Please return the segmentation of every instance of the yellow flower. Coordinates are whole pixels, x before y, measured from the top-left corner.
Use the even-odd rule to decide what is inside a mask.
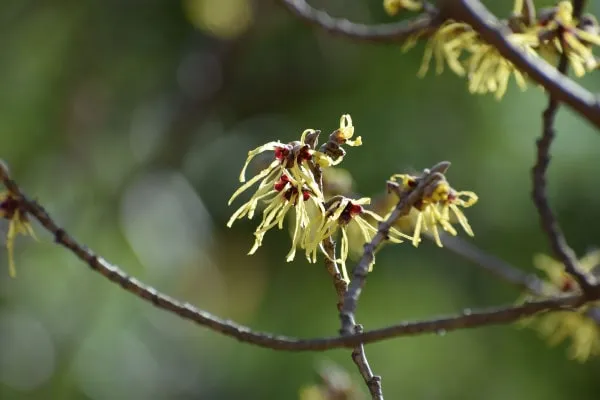
[[[345,151],[340,146],[346,144],[350,146],[362,146],[362,140],[360,136],[353,140],[351,140],[354,134],[354,127],[350,115],[344,114],[340,119],[340,126],[329,137],[329,141],[322,146],[319,151],[314,153],[316,160],[321,167],[328,167],[337,165],[344,159]],[[328,153],[335,154],[335,158],[328,155]]]
[[[263,212],[263,217],[255,232],[255,242],[248,254],[254,254],[261,245],[265,234],[270,229],[276,226],[282,230],[285,217],[288,211],[293,208],[295,209],[295,222],[292,240],[292,247],[286,258],[288,262],[294,259],[297,246],[304,242],[304,236],[311,221],[305,202],[312,201],[319,214],[323,213],[322,201],[309,188],[303,185],[284,172],[276,183],[271,186],[260,188],[250,200],[239,208],[231,217],[227,224],[228,228],[232,226],[236,219],[240,219],[246,216],[251,220],[260,199],[267,205]]]
[[[9,263],[9,275],[14,278],[16,275],[16,270],[14,260],[14,242],[17,234],[27,235],[36,238],[26,212],[22,207],[20,202],[9,192],[4,192],[0,194],[0,217],[1,217],[9,221],[9,225],[6,240],[6,245]]]
[[[360,136],[354,140],[350,140],[354,134],[354,128],[350,114],[344,114],[340,119],[340,126],[334,134],[337,140],[340,145],[346,144],[350,146],[358,146],[362,145],[362,141]]]
[[[583,362],[591,356],[600,355],[600,302],[596,301],[585,305],[575,310],[569,311],[557,311],[545,313],[524,320],[522,324],[536,328],[542,336],[547,338],[550,345],[556,345],[570,338],[572,343],[569,352],[570,358]],[[534,257],[534,265],[545,272],[547,276],[543,290],[545,294],[541,296],[528,295],[523,299],[527,300],[551,298],[561,294],[580,292],[580,288],[573,276],[566,272],[563,264],[545,255],[541,254]],[[582,258],[578,263],[580,270],[586,273],[592,274],[595,268],[600,266],[600,251],[593,251]]]
[[[598,67],[598,63],[592,51],[592,45],[600,46],[600,36],[598,33],[598,23],[594,17],[590,15],[584,16],[581,21],[577,21],[573,16],[573,4],[569,1],[560,1],[555,8],[555,12],[550,14],[547,18],[541,20],[538,24],[538,35],[543,38],[547,38],[544,42],[545,47],[543,50],[550,53],[555,52],[561,54],[566,54],[576,76],[581,77],[588,71],[592,71]]]
[[[423,7],[423,2],[419,0],[384,0],[384,8],[389,15],[396,15],[400,11],[404,10],[415,11],[420,11]]]
[[[314,177],[307,165],[306,162],[311,159],[316,152],[305,143],[307,135],[316,131],[308,129],[304,131],[299,142],[293,142],[286,144],[276,141],[265,144],[249,152],[248,157],[243,167],[239,177],[240,182],[244,183],[241,187],[236,190],[229,200],[229,206],[237,196],[258,182],[261,182],[256,193],[263,194],[264,188],[272,185],[280,179],[285,170],[296,180],[303,181],[315,193],[320,197],[322,196]],[[266,151],[274,151],[274,160],[257,175],[245,183],[245,172],[249,164],[255,156]]]
[[[347,283],[349,280],[345,263],[348,256],[349,248],[348,232],[347,231],[349,224],[354,223],[362,235],[363,243],[370,242],[378,230],[364,218],[368,215],[378,222],[383,220],[380,216],[369,210],[367,210],[362,206],[370,203],[370,198],[363,198],[355,200],[342,196],[335,196],[325,204],[322,220],[315,232],[306,236],[307,240],[305,246],[307,259],[312,262],[316,261],[317,250],[320,249],[329,258],[325,251],[322,249],[321,242],[326,238],[334,235],[338,229],[341,231],[340,252],[340,256],[334,260],[339,263],[343,278]],[[391,227],[388,239],[392,242],[397,243],[402,243],[401,237],[412,240],[412,237],[402,233]]]
[[[340,146],[346,144],[353,146],[361,145],[361,137],[352,140],[355,131],[350,115],[342,115],[339,128],[331,134],[326,152],[335,147],[336,156],[335,160],[323,151],[314,150],[319,132],[309,128],[302,133],[300,140],[285,144],[278,141],[269,142],[250,151],[238,179],[243,183],[233,194],[229,200],[229,205],[242,193],[258,183],[258,187],[250,199],[234,212],[226,226],[231,227],[236,220],[246,217],[252,219],[260,202],[266,204],[262,220],[255,231],[255,243],[248,254],[253,254],[261,245],[266,232],[277,225],[281,230],[288,210],[295,209],[295,223],[293,232],[292,247],[286,258],[288,262],[293,260],[297,246],[303,247],[307,241],[305,237],[310,230],[311,225],[319,225],[323,212],[324,197],[312,171],[316,163],[323,165],[334,165],[342,161],[344,151]],[[245,172],[249,164],[257,155],[269,151],[273,151],[273,158],[269,165],[245,183]],[[307,209],[306,201],[313,204]]]
[[[548,338],[548,343],[553,346],[558,344],[570,337],[572,342],[568,353],[570,358],[582,362],[586,361],[589,357],[600,355],[600,330],[598,326],[598,322],[587,315],[585,309],[574,311],[560,311],[548,313],[539,317],[537,328],[542,336]]]
[[[498,100],[502,98],[506,91],[511,74],[512,74],[521,90],[527,89],[525,77],[511,62],[507,60],[499,53],[495,47],[483,42],[479,42],[470,47],[471,54],[466,62],[468,70],[468,77],[469,81],[468,88],[470,92],[478,94],[495,93],[495,96]],[[511,34],[507,37],[511,42],[520,48],[525,52],[533,56],[538,56],[533,48],[538,45],[538,37],[532,34]]]
[[[418,212],[415,223],[412,242],[415,247],[419,246],[421,233],[431,231],[438,246],[443,247],[439,234],[438,225],[445,231],[454,236],[458,234],[453,225],[454,219],[459,223],[468,235],[474,236],[472,229],[468,222],[467,218],[459,207],[466,208],[472,206],[477,202],[478,198],[474,192],[466,191],[455,191],[441,174],[440,178],[431,183],[429,188],[426,189],[420,201],[413,206]],[[395,182],[400,181],[404,189],[413,188],[417,186],[419,177],[403,174],[395,174],[390,179]]]
[[[436,70],[436,74],[441,74],[444,69],[444,64],[447,63],[451,70],[459,76],[465,75],[465,69],[460,58],[463,52],[467,51],[479,41],[478,35],[468,24],[451,20],[446,22],[432,34],[426,46],[421,66],[418,72],[418,76],[422,77],[426,75],[432,58],[435,58]],[[416,42],[415,37],[406,43],[404,50],[411,48]]]
[[[539,254],[534,257],[533,263],[535,267],[545,272],[549,280],[549,285],[546,290],[549,296],[567,292],[579,291],[580,289],[576,279],[566,272],[563,264],[560,262],[544,254]],[[591,273],[595,267],[600,266],[600,249],[589,253],[579,260],[578,265],[581,271],[585,273]]]

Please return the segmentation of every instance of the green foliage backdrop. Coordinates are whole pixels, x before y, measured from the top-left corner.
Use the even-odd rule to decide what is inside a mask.
[[[540,115],[546,101],[541,88],[522,93],[512,84],[503,101],[468,94],[465,81],[451,74],[417,79],[423,44],[403,55],[399,46],[356,43],[330,36],[298,21],[273,1],[226,0],[68,1],[3,0],[0,6],[0,153],[28,193],[38,197],[72,234],[111,261],[164,292],[257,329],[304,337],[336,334],[338,327],[335,292],[324,267],[298,258],[290,264],[283,262],[290,241],[285,233],[270,232],[255,257],[245,256],[251,245],[253,224],[242,222],[229,229],[224,226],[232,210],[226,206],[248,150],[270,140],[292,141],[306,128],[334,130],[342,113],[350,113],[364,144],[360,151],[350,151],[343,164],[354,176],[358,193],[374,196],[383,193],[390,174],[421,169],[444,159],[453,163],[450,173],[454,185],[475,190],[481,201],[468,214],[479,246],[531,272],[532,255],[549,251],[530,198],[530,169],[534,162],[534,142],[541,129]],[[17,240],[17,280],[0,273],[0,399],[97,399],[296,398],[301,387],[316,382],[315,366],[325,360],[338,363],[360,382],[347,350],[302,354],[271,351],[244,345],[157,310],[106,282],[40,232],[39,241]],[[567,359],[564,348],[550,349],[533,332],[508,326],[413,338],[402,338],[367,346],[372,367],[382,375],[386,396],[392,399],[596,399],[600,390],[597,359],[582,365]],[[426,241],[419,249],[401,245],[381,252],[358,309],[358,319],[369,329],[395,322],[513,301],[520,293],[446,250]],[[600,236],[597,180],[599,139],[596,131],[564,109],[557,123],[558,136],[549,175],[551,200],[574,249],[581,254]],[[319,1],[333,14],[364,22],[387,21],[379,1]],[[592,91],[600,90],[600,80],[592,73],[583,82]],[[591,2],[592,12],[600,12],[598,4]]]

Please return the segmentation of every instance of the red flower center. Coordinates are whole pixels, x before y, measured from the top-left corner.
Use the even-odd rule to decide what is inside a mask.
[[[310,198],[311,194],[308,190],[303,190],[302,192],[303,196],[303,200],[306,201]]]
[[[290,146],[286,145],[282,146],[275,147],[274,151],[275,155],[275,158],[282,161],[286,159],[289,155],[291,150]]]
[[[19,202],[15,199],[11,197],[9,197],[0,203],[0,208],[1,212],[6,219],[12,219],[12,218],[19,207],[20,206]]]
[[[338,220],[340,224],[344,225],[350,222],[353,217],[357,215],[360,215],[364,210],[362,206],[357,204],[354,204],[350,202],[346,206],[340,216]]]
[[[282,191],[286,184],[291,182],[289,177],[285,174],[282,174],[278,181],[274,183],[274,190],[278,191],[278,192]]]

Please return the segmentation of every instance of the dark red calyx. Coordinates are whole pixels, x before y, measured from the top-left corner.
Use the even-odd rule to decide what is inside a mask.
[[[289,177],[285,174],[282,174],[278,181],[274,183],[274,189],[277,191],[281,191],[286,185],[286,184],[291,182]]]
[[[281,146],[275,147],[274,154],[275,152],[275,158],[279,160],[283,160],[287,158],[289,155],[291,150],[289,146],[285,145]]]

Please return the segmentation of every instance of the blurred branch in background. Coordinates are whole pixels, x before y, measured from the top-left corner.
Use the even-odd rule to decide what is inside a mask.
[[[461,159],[462,179],[482,179],[478,187],[488,189],[486,200],[503,206],[502,200],[511,199],[513,207],[519,196],[509,190],[498,193],[498,184],[490,178],[490,170],[498,169],[500,163],[503,174],[518,181],[521,169],[529,167],[521,165],[518,174],[516,168],[502,164],[495,157],[497,152],[502,163],[517,155],[529,165],[529,156],[520,154],[524,146],[521,138],[532,141],[525,135],[532,130],[526,125],[522,105],[531,106],[531,97],[523,96],[513,103],[519,107],[516,112],[512,103],[493,108],[503,107],[496,119],[487,114],[487,103],[465,98],[453,92],[453,83],[443,83],[440,79],[434,84],[424,80],[415,85],[405,78],[415,61],[409,55],[398,63],[394,57],[377,53],[379,48],[355,45],[352,49],[344,41],[332,41],[322,35],[315,35],[309,29],[292,31],[295,25],[277,18],[275,2],[268,2],[274,8],[272,15],[264,2],[233,0],[221,3],[208,0],[185,0],[183,13],[180,6],[148,5],[147,9],[157,9],[162,17],[152,19],[136,8],[127,18],[121,17],[121,30],[109,34],[105,44],[104,39],[97,40],[111,50],[103,49],[87,36],[79,33],[97,30],[91,23],[99,9],[90,7],[84,11],[91,14],[81,19],[83,25],[66,36],[77,39],[67,58],[44,40],[57,30],[47,27],[67,26],[73,15],[85,15],[82,5],[80,11],[67,5],[40,6],[35,2],[18,2],[6,6],[9,12],[2,14],[2,21],[9,21],[0,28],[6,34],[4,42],[19,43],[15,48],[17,51],[7,52],[6,65],[14,65],[18,75],[3,70],[5,82],[18,82],[5,95],[4,131],[13,132],[16,121],[40,121],[43,130],[24,124],[12,137],[7,132],[5,154],[15,169],[14,176],[19,176],[19,183],[44,200],[40,203],[24,194],[19,186],[2,170],[2,180],[9,191],[1,198],[2,216],[10,222],[10,210],[6,199],[10,199],[10,207],[24,209],[24,216],[36,219],[50,232],[57,243],[67,248],[91,268],[127,292],[167,312],[170,315],[189,320],[223,335],[213,335],[200,343],[199,348],[227,336],[242,342],[281,351],[318,351],[340,348],[352,349],[352,357],[374,398],[381,398],[381,379],[373,374],[364,353],[365,344],[403,336],[442,333],[455,330],[511,323],[528,316],[551,316],[556,314],[579,314],[581,312],[598,323],[598,308],[596,306],[600,288],[595,286],[595,279],[583,271],[578,275],[578,264],[575,254],[566,243],[549,204],[546,181],[549,153],[555,134],[554,122],[559,101],[569,104],[579,114],[595,126],[600,126],[599,108],[592,90],[588,92],[541,59],[530,57],[507,38],[506,20],[499,21],[478,2],[470,0],[438,1],[441,13],[424,1],[425,7],[412,19],[390,24],[361,24],[319,10],[302,0],[279,0],[279,3],[299,19],[329,33],[350,39],[350,42],[369,41],[379,43],[399,43],[428,37],[450,17],[468,22],[508,60],[545,88],[550,98],[544,120],[544,131],[538,144],[538,157],[533,173],[535,205],[555,251],[567,267],[566,271],[579,278],[579,286],[587,288],[587,293],[579,293],[577,284],[568,280],[556,297],[543,296],[546,281],[504,262],[502,259],[486,253],[461,237],[442,236],[445,247],[499,278],[542,298],[541,301],[527,301],[524,305],[507,305],[505,308],[475,310],[467,308],[457,315],[416,321],[408,321],[411,312],[429,315],[421,308],[431,304],[433,312],[438,312],[440,305],[453,307],[452,301],[457,299],[455,311],[463,309],[464,304],[484,304],[491,299],[487,289],[476,285],[468,286],[476,279],[474,276],[462,277],[454,271],[442,273],[415,285],[407,274],[412,266],[427,266],[428,257],[435,259],[435,252],[419,255],[418,259],[406,253],[389,263],[390,268],[368,278],[374,297],[365,297],[360,306],[362,324],[368,326],[383,324],[379,318],[389,317],[389,313],[398,313],[391,318],[404,321],[384,328],[364,332],[362,326],[353,320],[359,296],[366,281],[368,263],[359,264],[352,279],[352,289],[346,294],[347,286],[335,261],[324,260],[337,292],[338,310],[343,314],[345,306],[353,324],[346,323],[346,335],[308,339],[295,338],[250,330],[250,328],[216,316],[217,314],[252,325],[269,326],[265,329],[272,332],[290,329],[300,337],[311,337],[304,328],[327,326],[327,329],[337,329],[326,324],[331,323],[319,318],[321,315],[315,311],[316,303],[320,308],[326,292],[319,287],[320,281],[303,272],[302,275],[282,269],[280,263],[270,262],[268,257],[278,251],[277,245],[257,257],[257,261],[244,262],[243,255],[232,250],[238,247],[235,235],[227,233],[226,241],[219,237],[218,227],[212,232],[219,242],[213,255],[209,250],[205,256],[218,258],[219,274],[232,271],[246,271],[253,279],[262,280],[269,293],[263,297],[263,289],[253,289],[247,279],[235,279],[239,283],[229,289],[227,302],[247,303],[248,292],[259,292],[254,298],[258,306],[244,315],[232,315],[229,308],[214,311],[211,307],[222,305],[222,298],[211,297],[213,292],[201,285],[211,285],[212,277],[206,277],[205,264],[212,262],[199,257],[175,272],[178,261],[171,263],[156,261],[167,278],[186,282],[183,284],[190,291],[182,293],[177,288],[163,286],[165,282],[146,275],[144,281],[151,282],[149,286],[130,276],[130,273],[142,277],[145,271],[140,271],[135,256],[141,266],[146,267],[143,256],[149,247],[161,248],[156,240],[136,248],[132,258],[122,257],[128,253],[115,248],[119,242],[126,249],[135,235],[131,230],[123,241],[119,229],[109,231],[94,220],[80,219],[73,206],[87,211],[92,203],[45,193],[30,180],[32,176],[49,183],[50,188],[62,191],[66,186],[74,189],[74,183],[60,174],[67,174],[83,165],[91,169],[81,172],[81,191],[104,193],[95,187],[96,172],[108,166],[120,176],[104,189],[108,196],[96,200],[102,209],[100,216],[103,221],[120,210],[117,204],[106,206],[106,197],[117,203],[126,197],[122,192],[126,192],[139,175],[145,176],[152,169],[174,170],[192,181],[191,174],[210,175],[214,181],[195,180],[198,201],[223,190],[209,190],[203,184],[210,188],[223,185],[221,173],[229,174],[230,156],[244,149],[266,132],[284,136],[289,123],[293,127],[297,121],[316,120],[331,113],[339,113],[338,107],[359,111],[366,127],[379,135],[378,143],[372,143],[363,159],[356,159],[360,166],[358,180],[375,180],[378,173],[399,163],[403,168],[412,163],[430,163],[432,159]],[[90,322],[98,318],[108,296],[92,296],[85,292],[86,285],[80,275],[70,281],[62,279],[72,266],[62,265],[64,260],[57,257],[61,270],[31,272],[32,282],[24,278],[5,286],[0,285],[1,294],[10,293],[0,300],[9,312],[21,306],[20,302],[33,292],[43,290],[48,299],[53,296],[55,309],[49,308],[45,314],[28,304],[25,308],[40,319],[56,320],[57,331],[50,331],[50,341],[56,341],[57,357],[61,357],[56,388],[51,389],[59,397],[69,395],[61,393],[61,385],[66,387],[63,392],[76,393],[79,390],[69,379],[71,363],[90,336],[111,337]],[[569,152],[563,168],[558,168],[562,190],[556,204],[556,216],[560,215],[568,232],[573,232],[568,241],[575,247],[589,245],[589,237],[598,236],[592,223],[577,231],[569,223],[577,223],[578,219],[595,216],[594,211],[584,214],[583,211],[568,210],[566,215],[561,213],[566,204],[582,204],[586,200],[598,198],[593,188],[590,188],[581,167],[574,159],[587,167],[593,151],[585,149],[593,142],[585,139],[570,139],[568,145],[558,144],[558,151]],[[248,369],[252,369],[252,377],[244,370],[242,356],[234,366],[225,356],[221,360],[226,377],[215,388],[201,389],[200,396],[230,390],[240,384],[244,391],[251,387],[271,386],[263,390],[287,390],[281,388],[298,387],[298,382],[306,378],[296,373],[304,368],[295,363],[292,369],[286,354],[285,369],[277,361],[278,353],[272,352],[263,359],[256,356],[258,351],[244,345],[244,351],[255,351]],[[508,352],[496,351],[493,334],[487,336],[479,343],[474,333],[469,333],[467,345],[455,346],[446,343],[448,354],[470,352],[476,372],[484,360],[476,358],[478,345],[497,366],[488,365],[484,373],[507,374],[507,379],[523,374],[522,385],[553,392],[562,378],[570,395],[573,382],[563,373],[567,368],[555,368],[552,387],[535,381],[535,374],[527,375],[523,368],[507,368],[507,365],[520,364],[509,359]],[[540,232],[526,217],[516,222],[495,214],[503,212],[497,207],[482,218],[491,227],[478,238],[483,248],[491,248],[494,241],[503,241],[500,247],[512,256],[524,257],[538,244],[531,232]],[[427,352],[437,352],[430,349],[409,354],[412,351],[403,340],[386,347],[387,368],[376,345],[369,349],[369,355],[378,373],[393,368],[394,373],[407,367],[410,371],[419,371],[419,361],[434,375],[443,372],[444,361],[440,351],[433,362],[434,367],[427,365]],[[33,89],[43,86],[40,79],[34,79],[45,57],[36,50],[49,48],[49,58],[61,61],[46,67],[51,73],[41,76],[52,80],[52,71],[64,70],[62,83],[48,86],[49,112],[31,100],[39,92]],[[68,337],[66,346],[62,332],[74,331],[75,323],[57,311],[85,297],[87,303],[93,304],[94,312],[77,322],[85,327]],[[139,221],[148,218],[151,208],[146,205],[158,197],[154,186],[143,195],[153,198],[137,197],[130,203],[131,209],[121,210],[122,215],[135,214],[130,218]],[[411,398],[408,387],[421,385],[411,381],[410,375],[400,374],[403,381],[386,383],[386,395],[403,398]],[[152,339],[157,347],[173,349],[164,345],[158,337],[167,332],[174,336],[182,334],[170,325],[153,337],[151,333],[135,343],[152,348]],[[275,117],[287,122],[274,130],[271,126],[258,124],[251,129],[238,126],[254,118]],[[149,66],[163,59],[172,64],[165,68],[167,88],[161,87],[160,76],[145,73]],[[179,14],[186,14],[188,21],[204,33],[185,31],[183,37],[168,38],[169,31],[185,25]],[[31,15],[38,19],[43,32],[41,38],[24,29],[25,34],[16,36],[21,24],[29,23]],[[104,25],[110,18],[125,15],[122,8],[110,5],[100,7],[107,12],[96,19]],[[93,240],[93,247],[108,255],[120,265],[127,265],[123,270],[93,252],[74,238]],[[491,388],[496,382],[484,382],[498,397],[512,398],[515,392],[521,392],[519,384],[512,388]],[[50,144],[37,139],[60,138],[60,135],[48,135],[48,132],[65,132],[67,152],[62,147],[64,144],[56,139],[56,150],[45,149]],[[150,222],[143,227],[159,228],[158,236],[172,233],[171,226],[183,225],[180,218],[168,227]],[[135,86],[145,78],[159,83],[136,97]],[[219,207],[211,207],[205,222],[221,221],[221,213],[226,213]],[[305,299],[297,305],[286,303],[280,295],[283,287],[286,295],[292,293]],[[207,26],[216,20],[213,13],[232,13],[239,17],[226,19],[219,26]],[[116,333],[130,328],[119,321],[111,309],[109,313]],[[319,393],[343,393],[325,379]],[[150,49],[155,58],[143,58],[131,51],[137,47]],[[519,210],[511,209],[511,218],[516,220],[531,211],[519,204]],[[393,149],[394,161],[384,165],[387,161],[378,158],[386,148]],[[536,17],[532,1],[525,1],[527,17],[531,23]],[[29,139],[29,155],[10,149]],[[47,158],[56,157],[66,164],[53,166],[51,174],[39,171],[50,170]],[[51,276],[60,290],[60,295],[52,294],[45,278]],[[0,375],[2,370],[13,370],[14,363],[0,356]],[[347,15],[358,15],[351,12],[368,12],[368,7],[351,1],[353,8]],[[108,60],[109,66],[96,66],[89,72],[86,63],[79,65],[80,60],[90,60],[87,64],[99,64],[98,60]],[[331,258],[335,259],[335,244],[332,239],[323,242]],[[545,366],[547,359],[526,354],[522,358]],[[477,380],[465,379],[464,393],[472,393]],[[147,376],[156,376],[128,366],[126,368],[139,374],[140,380],[152,381]],[[100,351],[118,353],[108,338]],[[181,351],[191,353],[191,341],[178,341]],[[22,104],[28,110],[25,114],[13,113],[12,104]],[[61,89],[70,96],[66,112],[62,108]],[[574,15],[580,15],[584,1],[573,1]],[[164,208],[152,208],[158,212],[171,206],[170,196],[155,201],[165,203]],[[410,140],[405,132],[413,131],[416,125],[420,140]],[[382,308],[375,301],[392,304],[389,313],[381,313]],[[458,366],[468,358],[452,363],[457,366],[450,380],[458,381]],[[127,309],[120,297],[110,293],[120,309]],[[60,123],[53,125],[47,120],[66,118],[66,127]],[[88,162],[92,153],[102,158],[104,161],[95,163]],[[211,300],[207,302],[187,293],[202,293]],[[102,361],[84,354],[89,364],[101,364]],[[177,15],[170,21],[163,11],[173,9]],[[100,138],[110,145],[100,148],[92,139]],[[117,155],[109,151],[127,146],[133,147]],[[112,238],[108,244],[99,242],[98,238],[104,234]],[[170,243],[165,240],[165,251],[170,243],[177,243],[180,235],[171,236]],[[226,345],[213,346],[221,354],[230,350]],[[155,361],[164,362],[166,357],[161,351],[156,353]],[[134,120],[131,137],[126,136],[129,120]],[[138,104],[120,103],[122,97],[130,97]],[[30,263],[39,263],[39,259],[29,258],[29,252],[22,258]],[[419,392],[420,397],[439,397],[440,394]],[[174,297],[189,300],[189,304],[161,293],[177,293]],[[22,349],[10,341],[3,342],[7,348]],[[34,381],[25,367],[22,379]],[[173,355],[170,364],[180,364],[181,357]],[[271,369],[261,377],[258,365]],[[121,158],[135,160],[124,165],[116,163]],[[103,373],[91,369],[93,381]],[[272,385],[261,384],[267,378],[278,381]],[[517,246],[513,241],[527,237],[528,247],[525,241]],[[0,326],[0,338],[11,337]],[[46,136],[23,135],[38,130]],[[366,250],[364,257],[374,255],[374,247]],[[0,382],[11,391],[14,386],[8,381]],[[198,358],[190,362],[197,367],[204,363]],[[328,8],[342,7],[338,2],[328,3]],[[173,54],[163,51],[160,44],[174,50]],[[418,115],[416,104],[427,104]],[[202,304],[211,314],[190,304]],[[238,375],[243,377],[235,380],[233,369],[239,367]],[[380,226],[380,235],[385,239],[385,225]],[[225,159],[221,164],[203,158]],[[416,301],[406,293],[414,288]],[[513,115],[519,130],[510,125]],[[446,263],[446,261],[433,260],[430,265]],[[447,397],[454,396],[439,384]],[[450,91],[452,93],[452,102],[444,97]],[[77,223],[87,224],[87,230],[79,228]],[[185,228],[195,223],[195,219],[180,230],[185,234]],[[204,379],[195,379],[195,384],[205,384]],[[192,166],[188,165],[190,159],[200,160]],[[69,227],[69,234],[56,223]],[[337,62],[342,59],[345,68],[339,68]],[[440,117],[431,119],[431,109]],[[193,245],[198,245],[195,235],[190,241]],[[256,319],[251,323],[244,321],[243,317]],[[103,90],[115,90],[107,97]],[[558,70],[563,71],[565,55]],[[379,295],[382,288],[392,292]],[[344,303],[344,294],[353,300]],[[21,293],[17,301],[11,293]],[[69,209],[62,212],[57,203]],[[460,339],[461,335],[454,335],[449,340]],[[112,285],[99,295],[108,294]],[[528,391],[522,391],[523,398],[528,398]],[[22,55],[35,54],[20,61]],[[33,346],[26,353],[36,353]],[[215,372],[219,367],[206,367]],[[176,84],[168,84],[176,76]],[[191,216],[187,208],[182,214]],[[151,307],[144,308],[147,312],[153,312]],[[43,253],[45,244],[38,246]],[[120,47],[130,41],[133,45]],[[287,376],[295,375],[296,382]],[[34,13],[38,7],[44,12]],[[161,26],[161,18],[168,22]],[[52,210],[52,218],[45,209]],[[436,286],[436,279],[444,283]],[[587,158],[579,157],[586,151]],[[100,100],[86,98],[99,96]],[[429,272],[420,268],[420,274]],[[494,358],[508,357],[503,361]],[[595,377],[590,377],[591,387]],[[436,140],[435,147],[429,141]],[[512,234],[516,230],[523,235]],[[220,143],[213,147],[212,141]],[[300,93],[293,88],[302,88]],[[148,398],[131,396],[126,398]],[[580,379],[583,375],[576,370]]]
[[[543,295],[543,281],[534,274],[528,274],[497,257],[482,250],[476,246],[460,237],[443,234],[443,239],[444,247],[450,251],[475,264],[496,277],[527,291],[533,294]],[[432,236],[428,234],[427,237],[431,240],[433,240]]]
[[[410,36],[425,35],[440,25],[442,21],[438,16],[437,10],[433,8],[412,20],[386,24],[370,25],[356,23],[340,18],[334,18],[324,11],[316,9],[303,0],[279,0],[289,11],[301,19],[322,29],[330,33],[355,40],[381,42],[401,42],[407,40]]]

